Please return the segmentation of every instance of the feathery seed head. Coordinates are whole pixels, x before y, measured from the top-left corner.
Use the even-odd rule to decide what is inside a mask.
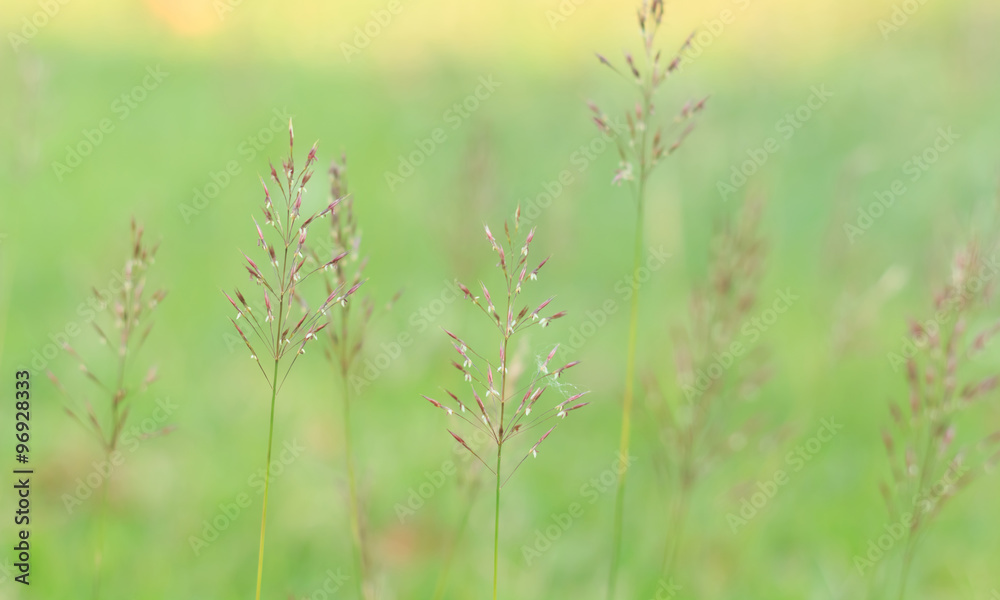
[[[532,227],[522,241],[514,240],[520,229],[520,210],[514,213],[514,229],[504,222],[503,236],[499,238],[484,224],[484,231],[491,248],[498,256],[497,267],[503,283],[499,288],[507,293],[496,297],[482,280],[480,285],[485,303],[480,304],[468,288],[459,283],[459,288],[489,319],[497,329],[499,349],[497,362],[469,349],[465,340],[449,330],[445,329],[463,363],[451,362],[470,386],[471,394],[479,413],[474,420],[459,415],[468,425],[486,432],[498,448],[513,437],[526,431],[532,427],[583,407],[586,403],[571,405],[582,393],[559,404],[557,408],[543,411],[533,410],[545,390],[545,380],[556,377],[577,363],[570,363],[550,375],[541,368],[534,373],[516,410],[509,410],[507,401],[518,384],[514,380],[521,376],[520,369],[513,367],[510,342],[522,329],[540,323],[545,325],[564,316],[564,312],[541,316],[553,299],[543,301],[528,319],[529,308],[518,301],[523,291],[521,284],[525,279],[537,279],[537,272],[549,259],[543,260],[530,274],[526,263],[536,231]],[[448,392],[461,411],[465,413],[465,405],[453,394]],[[538,446],[548,433],[531,448],[529,455],[536,455]],[[545,362],[551,359],[557,351],[554,347]],[[464,444],[477,459],[483,459]],[[463,442],[454,432],[449,431],[458,441]],[[483,463],[490,471],[496,473],[489,464]]]

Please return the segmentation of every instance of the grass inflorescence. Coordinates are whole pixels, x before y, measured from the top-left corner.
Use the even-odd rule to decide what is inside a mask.
[[[545,393],[577,360],[554,369],[550,364],[558,350],[558,345],[552,348],[531,373],[524,372],[520,362],[513,359],[511,341],[531,328],[544,327],[565,316],[564,312],[550,312],[551,297],[532,308],[521,298],[525,286],[532,285],[548,258],[537,264],[528,261],[536,230],[532,229],[520,241],[520,207],[515,214],[513,229],[505,222],[503,236],[498,240],[487,225],[484,229],[486,237],[498,259],[497,266],[502,275],[502,285],[491,293],[485,282],[480,283],[481,296],[475,295],[465,284],[460,284],[464,297],[485,316],[497,338],[498,350],[496,354],[472,346],[461,337],[447,330],[458,359],[452,363],[470,389],[462,394],[444,390],[449,399],[442,401],[427,396],[423,397],[456,421],[455,425],[485,434],[495,451],[495,458],[478,453],[460,434],[448,429],[453,438],[477,459],[495,477],[495,509],[493,559],[493,599],[498,597],[501,493],[503,487],[527,458],[537,456],[539,447],[555,429],[559,420],[588,404],[579,401],[585,393],[576,393],[559,399],[552,407],[544,408],[538,403]],[[503,469],[504,449],[524,435],[536,440],[521,456],[515,455],[513,468]],[[519,383],[527,375],[527,384]]]
[[[264,196],[262,211],[265,224],[263,229],[254,218],[259,247],[269,265],[263,268],[244,253],[246,269],[263,298],[264,314],[258,315],[241,291],[234,290],[235,297],[225,294],[237,313],[231,321],[267,382],[271,397],[256,589],[256,598],[260,600],[263,569],[275,408],[278,393],[295,363],[310,341],[317,339],[317,334],[328,325],[327,316],[332,307],[345,304],[361,283],[348,287],[340,286],[328,293],[325,298],[311,307],[300,291],[310,275],[333,268],[348,255],[343,252],[321,262],[310,260],[306,246],[309,227],[337,209],[339,201],[335,199],[320,212],[306,218],[300,215],[306,185],[312,177],[311,167],[316,163],[316,146],[310,149],[304,167],[296,170],[294,155],[294,131],[289,121],[289,156],[282,162],[280,175],[272,164],[270,171],[272,186],[276,186],[281,198],[275,203],[267,183],[261,180]],[[242,319],[244,328],[237,322]]]

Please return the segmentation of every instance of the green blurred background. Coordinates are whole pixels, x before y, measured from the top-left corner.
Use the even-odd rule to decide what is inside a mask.
[[[406,332],[414,339],[367,388],[355,411],[357,451],[381,598],[431,598],[464,510],[472,510],[451,569],[448,598],[486,597],[491,573],[492,498],[449,476],[437,486],[435,472],[457,455],[442,416],[418,397],[456,383],[442,326],[462,332],[482,327],[478,313],[458,301],[436,315],[447,281],[490,277],[492,260],[479,227],[509,217],[518,202],[529,207],[567,169],[572,179],[537,217],[536,252],[554,255],[538,285],[571,314],[531,342],[538,347],[572,336],[607,299],[623,306],[572,354],[587,364],[570,379],[592,393],[593,406],[574,415],[505,489],[501,543],[503,598],[602,598],[607,574],[613,492],[585,496],[580,488],[612,466],[617,448],[627,312],[615,287],[629,271],[634,208],[625,190],[609,185],[617,160],[612,150],[582,160],[579,150],[597,138],[584,101],[621,108],[635,100],[592,56],[637,46],[632,2],[401,0],[389,23],[373,26],[390,2],[150,0],[5,0],[0,9],[0,166],[0,376],[3,388],[71,322],[91,286],[104,286],[127,252],[129,217],[135,215],[163,245],[150,280],[171,290],[140,362],[159,364],[161,380],[134,408],[133,423],[153,418],[157,398],[172,400],[171,435],[143,441],[112,476],[103,598],[250,598],[256,569],[260,500],[251,478],[263,466],[269,398],[257,369],[232,334],[222,289],[246,285],[238,249],[252,249],[261,174],[288,149],[275,115],[293,116],[300,152],[318,138],[321,164],[346,151],[369,265],[366,293],[383,300],[404,288],[396,308],[373,326],[368,359]],[[712,227],[751,192],[767,199],[764,229],[772,247],[761,297],[787,287],[801,298],[761,337],[773,376],[747,411],[766,426],[707,479],[693,505],[679,598],[857,598],[880,583],[881,571],[861,578],[852,561],[887,522],[876,484],[886,471],[879,433],[887,399],[905,394],[905,382],[884,357],[899,347],[907,317],[927,314],[931,288],[947,276],[947,260],[955,246],[991,223],[998,173],[1000,4],[992,0],[901,2],[854,0],[668,2],[662,45],[671,53],[692,30],[702,30],[688,63],[659,100],[665,118],[690,97],[712,96],[695,134],[653,179],[646,231],[649,246],[671,256],[643,288],[640,369],[672,382],[671,328],[685,321],[690,285],[703,277]],[[264,590],[267,598],[319,598],[329,572],[351,574],[337,377],[315,351],[299,362],[279,400],[276,439],[305,447],[272,485]],[[101,458],[100,450],[62,411],[62,401],[37,366],[33,367],[33,570],[30,590],[3,577],[0,598],[90,598],[96,499],[69,513],[62,502]],[[999,588],[996,507],[1000,481],[990,477],[957,499],[934,528],[914,569],[913,589],[923,598],[988,598]],[[664,540],[670,491],[659,483],[654,436],[641,393],[626,522],[623,598],[645,598],[655,578]],[[733,534],[725,517],[831,416],[845,426],[745,527]],[[900,177],[909,190],[852,244],[843,227]],[[781,148],[727,201],[716,186],[770,136]],[[521,551],[575,501],[585,512],[530,566]],[[833,96],[786,141],[775,129],[779,120],[808,100],[814,86],[824,86]],[[400,185],[389,186],[385,176],[439,126],[447,137]],[[213,542],[196,554],[189,541],[243,492],[253,499]],[[903,172],[909,159],[933,144],[941,127],[960,136],[915,183]],[[483,76],[500,85],[455,127],[444,111],[474,92]],[[55,167],[105,119],[114,127],[69,173]],[[996,424],[1000,411],[986,406],[961,430],[964,441]],[[396,508],[429,481],[436,489],[414,515],[400,520]],[[2,544],[13,543],[12,493],[3,493]],[[326,199],[321,168],[306,202],[315,209]],[[359,52],[344,51],[366,26],[377,32]],[[62,353],[42,366],[70,374],[75,364]],[[914,12],[894,31],[879,26],[896,10]],[[120,100],[145,79],[150,86],[131,107]],[[3,440],[14,410],[5,399]],[[332,598],[356,597],[349,581]],[[90,349],[89,331],[72,343]],[[988,371],[995,352],[973,367]]]

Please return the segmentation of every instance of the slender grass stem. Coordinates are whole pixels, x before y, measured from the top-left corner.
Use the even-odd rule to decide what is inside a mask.
[[[495,517],[494,555],[493,600],[497,600],[498,576],[499,538],[500,513],[501,471],[502,444],[499,444],[497,450],[496,475]]]
[[[497,460],[495,472],[496,476],[495,524],[494,541],[494,567],[493,600],[497,600],[498,572],[499,543],[500,509],[500,497],[502,484],[501,475],[501,467],[502,449],[504,437],[504,423],[506,395],[508,344],[510,333],[504,335],[500,365],[501,380],[500,401],[500,417],[498,433],[497,454]],[[509,314],[512,299],[510,287],[508,282],[508,294],[507,305]]]
[[[123,320],[123,340],[119,355],[117,382],[114,392],[111,397],[111,430],[108,441],[104,442],[105,446],[105,464],[112,464],[112,454],[117,450],[118,438],[123,424],[120,409],[120,398],[124,396],[124,386],[128,349],[127,342],[131,330],[133,301],[130,287],[126,287],[123,292],[124,298],[123,307],[124,313]],[[100,600],[100,592],[102,584],[103,558],[105,543],[108,498],[110,483],[110,476],[104,483],[99,507],[97,539],[95,553],[95,583],[94,594],[95,600]]]
[[[643,243],[643,209],[644,181],[640,179],[638,194],[633,271],[631,286],[630,318],[623,406],[619,456],[621,462],[617,488],[614,513],[612,559],[607,592],[607,599],[611,600],[615,598],[623,534],[624,507],[627,473],[627,459],[630,447],[630,433],[636,363],[636,351],[638,328],[638,292]]]
[[[912,546],[908,546],[904,554],[901,575],[901,580],[899,586],[899,591],[898,600],[904,600],[907,586],[910,568],[913,556]]]
[[[343,384],[343,417],[345,448],[345,456],[349,493],[350,515],[350,523],[352,535],[357,585],[359,597],[363,600],[367,597],[364,588],[367,577],[364,558],[360,523],[361,521],[354,466],[352,444],[350,408],[351,400],[347,372],[346,368],[341,377]]]
[[[102,487],[101,499],[98,508],[97,529],[94,560],[95,565],[94,600],[100,600],[100,595],[102,584],[103,562],[103,557],[105,542],[108,498],[110,482],[110,477]],[[106,464],[110,464],[110,452],[106,458]]]
[[[278,384],[277,381],[279,361],[275,358],[274,365],[274,370],[272,380],[272,396],[271,401],[269,430],[266,465],[265,472],[265,482],[261,526],[260,543],[256,587],[256,600],[260,600],[261,596],[261,587],[264,556],[267,510],[269,486],[270,470],[272,450],[276,396]]]
[[[672,513],[671,526],[667,533],[666,549],[661,574],[664,581],[669,581],[673,576],[675,571],[683,533],[683,526],[687,516],[688,501],[691,490],[690,484],[682,483],[680,492]]]

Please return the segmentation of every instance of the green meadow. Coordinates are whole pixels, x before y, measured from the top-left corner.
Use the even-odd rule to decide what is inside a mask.
[[[568,316],[527,334],[516,359],[530,366],[559,341],[564,361],[581,360],[558,392],[589,391],[590,407],[573,414],[504,488],[499,594],[506,598],[604,598],[608,573],[627,331],[635,207],[627,188],[611,185],[618,153],[592,122],[587,99],[618,115],[637,100],[593,55],[637,48],[632,3],[520,1],[481,9],[446,0],[405,3],[382,25],[387,2],[338,3],[66,2],[30,37],[23,27],[45,4],[18,0],[0,7],[0,133],[0,388],[4,390],[2,464],[14,466],[14,372],[31,371],[31,586],[17,584],[14,475],[5,476],[0,502],[4,568],[0,599],[91,598],[101,495],[108,494],[101,598],[219,600],[251,597],[257,562],[270,393],[229,319],[235,315],[221,290],[253,292],[239,251],[260,257],[253,221],[264,201],[260,181],[287,153],[287,119],[294,119],[297,161],[318,139],[318,164],[302,212],[320,210],[329,199],[327,164],[345,152],[368,278],[360,292],[381,305],[402,291],[393,308],[374,317],[354,380],[353,432],[359,485],[379,599],[431,599],[444,576],[447,599],[487,598],[492,575],[493,483],[447,432],[449,421],[419,396],[461,385],[446,329],[476,337],[485,321],[454,285],[497,281],[483,223],[500,232],[517,207],[537,230],[532,253],[551,256],[537,283]],[[669,2],[661,45],[671,54],[691,31],[701,32],[657,102],[658,115],[669,120],[687,100],[711,97],[686,143],[652,176],[646,213],[636,395],[619,598],[652,598],[666,542],[671,493],[652,404],[659,395],[679,399],[673,330],[688,323],[690,291],[705,279],[712,235],[749,198],[762,199],[767,256],[757,304],[739,339],[764,358],[768,380],[729,416],[754,427],[722,438],[730,454],[707,473],[691,502],[674,598],[775,600],[890,598],[899,569],[898,547],[871,554],[893,527],[877,488],[890,474],[880,431],[889,422],[888,400],[906,401],[905,337],[909,321],[932,318],[934,292],[950,279],[952,253],[971,239],[995,240],[998,220],[1000,9],[988,0],[918,3],[912,15],[888,2]],[[340,379],[317,347],[300,357],[278,399],[263,587],[267,598],[356,598],[344,468]],[[65,402],[44,374],[54,371],[79,400],[104,401],[60,345],[66,341],[103,373],[114,370],[114,354],[98,343],[89,324],[108,310],[87,303],[93,292],[117,287],[132,216],[160,246],[147,285],[169,289],[137,364],[158,364],[159,381],[133,403],[128,437],[116,465],[64,410]],[[998,592],[1000,478],[985,476],[954,497],[929,529],[911,570],[910,595],[926,599],[993,599]],[[995,395],[958,417],[956,443],[971,448],[1000,423]],[[996,373],[1000,352],[990,348],[962,367],[963,378]],[[990,325],[1000,314],[988,306],[973,325]]]

